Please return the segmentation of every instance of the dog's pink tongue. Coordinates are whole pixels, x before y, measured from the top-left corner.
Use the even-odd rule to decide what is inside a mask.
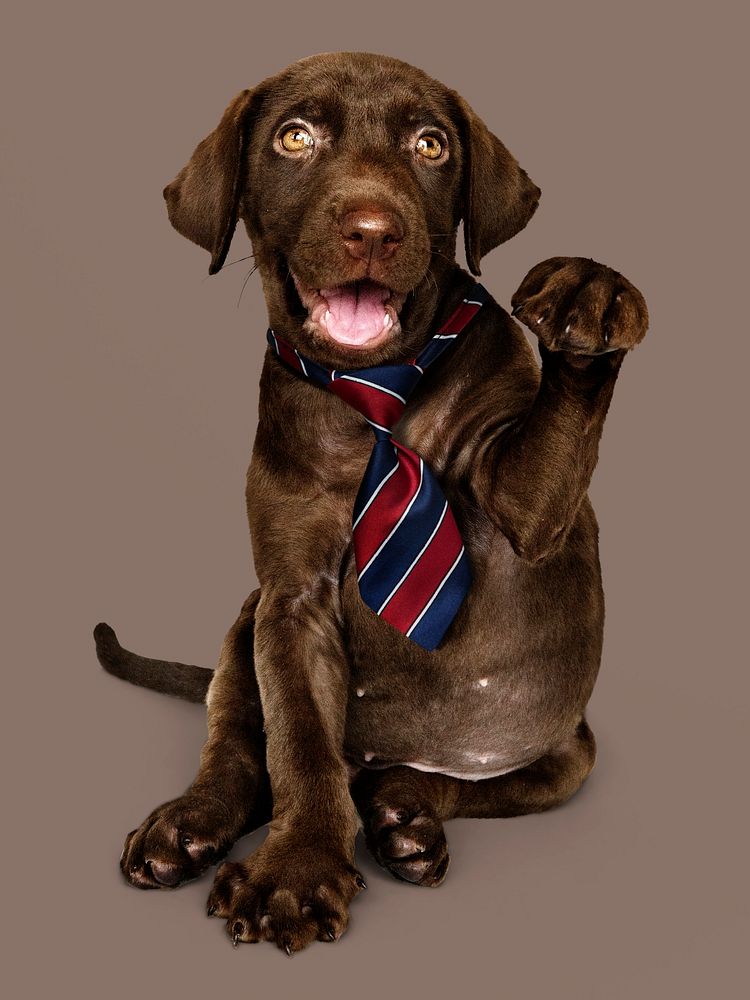
[[[389,289],[370,282],[358,282],[358,283],[330,289],[321,289],[321,295],[328,301],[328,312],[325,318],[326,327],[331,337],[340,343],[347,344],[361,345],[378,336],[383,330],[385,323],[385,311],[384,304],[389,295]]]

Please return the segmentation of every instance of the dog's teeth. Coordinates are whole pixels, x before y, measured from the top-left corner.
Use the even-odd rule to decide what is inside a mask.
[[[330,318],[330,311],[328,310],[327,309],[323,317],[323,321],[327,326]]]
[[[389,314],[385,312],[384,317],[384,326],[387,328],[391,326],[393,321]]]

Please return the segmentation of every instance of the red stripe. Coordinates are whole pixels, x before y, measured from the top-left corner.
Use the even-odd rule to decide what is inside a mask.
[[[328,385],[329,389],[372,421],[388,429],[398,422],[404,410],[404,404],[398,399],[393,396],[378,389],[356,382],[341,378],[336,378]]]
[[[450,509],[448,509],[441,525],[428,547],[382,612],[381,617],[402,632],[406,633],[432,596],[457,557],[462,547],[462,541]]]
[[[396,524],[414,495],[420,483],[419,457],[413,452],[394,443],[399,454],[399,467],[382,488],[355,528],[353,534],[356,567],[361,571]]]
[[[481,306],[471,303],[462,302],[441,328],[438,330],[438,334],[451,334],[460,333],[469,322],[479,311]]]
[[[298,371],[303,372],[302,364],[294,350],[283,340],[277,337],[277,342],[281,359],[289,366]]]

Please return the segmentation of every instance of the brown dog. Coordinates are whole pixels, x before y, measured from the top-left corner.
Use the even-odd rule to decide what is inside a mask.
[[[196,779],[185,795],[155,810],[127,839],[120,867],[130,884],[144,888],[172,887],[203,873],[246,831],[270,819],[268,838],[250,858],[218,869],[207,912],[223,917],[233,941],[271,940],[292,953],[314,940],[336,939],[347,926],[349,902],[364,883],[354,864],[354,841],[360,824],[377,861],[402,880],[438,886],[449,866],[443,823],[448,818],[508,816],[547,809],[568,799],[594,766],[595,741],[583,717],[600,661],[603,617],[596,521],[586,494],[607,409],[624,354],[644,337],[648,313],[641,295],[622,275],[589,259],[556,257],[533,267],[512,299],[513,310],[540,340],[541,374],[522,331],[501,307],[490,300],[461,338],[424,375],[393,435],[422,456],[442,483],[470,556],[474,583],[440,646],[429,653],[376,616],[360,598],[351,547],[352,505],[374,442],[369,424],[342,400],[290,372],[270,350],[262,371],[259,424],[247,481],[247,504],[259,590],[250,596],[225,640],[207,698],[209,735]],[[309,57],[237,97],[164,194],[174,228],[211,253],[210,274],[222,268],[238,217],[246,224],[266,296],[271,327],[302,353],[330,369],[360,368],[412,359],[472,287],[473,279],[454,262],[457,226],[463,219],[467,261],[475,274],[483,255],[525,227],[541,192],[458,94],[401,61],[375,55],[344,53]],[[132,681],[197,699],[205,695],[209,671],[144,660],[121,649],[107,625],[96,632],[102,664]]]

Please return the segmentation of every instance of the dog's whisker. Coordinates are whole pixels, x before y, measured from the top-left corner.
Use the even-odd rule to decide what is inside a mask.
[[[223,265],[223,268],[226,268],[235,264],[240,263],[246,261],[250,259],[255,259],[255,255],[252,253],[246,256],[227,263]]]
[[[246,261],[250,259],[255,259],[255,255],[251,253],[251,254],[233,261],[226,263],[222,266],[222,271],[233,265]],[[213,277],[216,275],[206,275],[202,280],[204,281],[210,279],[208,278]]]
[[[434,286],[437,293],[439,294],[439,289],[438,284],[430,268],[428,268],[425,276],[431,281]]]
[[[238,309],[240,305],[241,299],[247,284],[251,276],[254,274],[258,267],[257,262],[248,272],[243,282],[239,297],[238,298],[236,308]]]

